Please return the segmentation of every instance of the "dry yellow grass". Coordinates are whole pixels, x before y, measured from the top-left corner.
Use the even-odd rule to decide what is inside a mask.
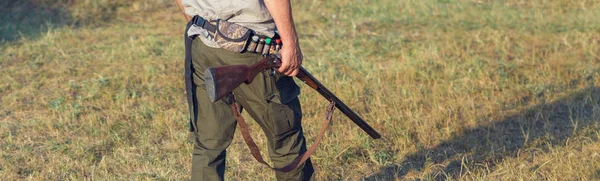
[[[305,67],[378,130],[388,141],[372,140],[340,113],[335,113],[333,126],[313,158],[319,180],[444,180],[600,180],[600,19],[600,5],[597,1],[535,0],[474,1],[458,0],[341,0],[337,1],[295,1],[294,12],[305,57]],[[7,180],[27,179],[32,180],[188,180],[190,174],[192,143],[187,130],[187,118],[183,79],[183,17],[171,1],[114,3],[109,1],[62,1],[29,0],[2,2],[0,33],[2,40],[0,47],[0,179]],[[229,150],[226,177],[230,180],[274,180],[274,173],[253,161],[238,133]],[[308,87],[303,87],[302,98],[306,134],[312,143],[327,104]],[[257,126],[252,126],[258,143],[264,146],[264,138]]]

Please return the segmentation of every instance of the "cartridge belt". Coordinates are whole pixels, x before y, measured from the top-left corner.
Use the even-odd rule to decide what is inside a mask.
[[[280,40],[276,34],[276,38],[270,38],[266,37],[266,38],[254,35],[250,40],[245,49],[245,52],[260,54],[265,57],[272,54],[278,54],[282,46],[282,43],[281,38]]]
[[[282,46],[282,43],[277,32],[273,38],[258,34],[254,30],[223,20],[207,20],[197,15],[196,15],[190,21],[193,26],[203,29],[198,32],[192,33],[187,33],[193,36],[200,35],[213,39],[221,48],[240,53],[252,53],[259,54],[266,56],[273,54],[277,54]]]

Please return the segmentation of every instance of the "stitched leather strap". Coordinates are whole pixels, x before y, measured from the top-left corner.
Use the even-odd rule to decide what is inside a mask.
[[[293,162],[288,165],[281,168],[275,168],[269,165],[263,158],[258,147],[252,138],[248,126],[240,112],[237,103],[233,97],[233,102],[230,106],[233,113],[237,121],[243,137],[245,142],[249,148],[253,157],[259,162],[267,166],[272,169],[277,171],[288,172],[300,166],[315,152],[323,137],[325,132],[329,126],[332,118],[332,114],[335,109],[335,102],[331,102],[329,106],[325,121],[323,122],[318,134],[317,138],[315,141],[307,151],[295,158]]]

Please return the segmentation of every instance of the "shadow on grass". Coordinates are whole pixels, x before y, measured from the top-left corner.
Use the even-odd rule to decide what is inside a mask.
[[[600,87],[591,86],[566,97],[550,102],[537,105],[517,114],[511,115],[495,121],[491,124],[471,129],[440,144],[430,149],[423,149],[406,157],[405,161],[384,167],[377,173],[364,179],[367,180],[391,180],[404,177],[412,170],[421,172],[429,165],[441,166],[441,171],[427,176],[428,179],[442,180],[448,177],[458,177],[468,169],[483,168],[493,172],[497,164],[502,162],[506,158],[510,158],[526,154],[532,155],[540,151],[547,151],[549,146],[561,146],[566,144],[567,140],[573,136],[591,136],[592,132],[582,128],[590,126],[597,126],[600,116],[594,113],[593,108],[600,103]],[[575,128],[577,135],[573,135]]]
[[[22,37],[31,38],[36,38],[41,34],[47,32],[50,27],[58,27],[72,24],[73,22],[69,12],[64,7],[66,6],[56,5],[52,5],[48,3],[40,3],[35,0],[2,0],[0,3],[0,28],[0,43],[10,41],[16,40]]]

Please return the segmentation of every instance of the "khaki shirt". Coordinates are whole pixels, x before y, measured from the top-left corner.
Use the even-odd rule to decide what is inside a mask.
[[[220,19],[235,23],[254,30],[258,34],[265,35],[273,38],[276,29],[274,21],[266,7],[263,0],[181,0],[186,14],[191,16],[198,15],[208,20],[213,20]],[[208,46],[216,48],[220,48],[212,39],[201,36],[199,36],[204,43]]]

